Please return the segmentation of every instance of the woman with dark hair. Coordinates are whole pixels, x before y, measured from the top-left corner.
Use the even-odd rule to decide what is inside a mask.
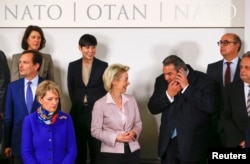
[[[23,36],[21,45],[24,50],[40,50],[45,47],[46,40],[44,36],[44,34],[41,28],[37,26],[33,25],[31,25],[26,28],[26,29]],[[39,75],[44,78],[50,80],[54,81],[54,71],[52,59],[50,54],[41,53],[43,60],[42,64],[40,68]],[[21,54],[22,53],[17,53],[19,54],[14,54],[12,57],[11,76],[11,81],[14,81],[22,77],[20,75],[19,73],[19,69],[18,67],[19,65],[19,61]]]

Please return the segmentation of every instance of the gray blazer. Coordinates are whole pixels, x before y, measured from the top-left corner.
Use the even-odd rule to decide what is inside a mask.
[[[42,64],[39,71],[39,76],[44,78],[50,80],[54,81],[54,73],[53,62],[50,54],[41,53],[41,54],[43,58]],[[19,54],[14,54],[12,57],[11,74],[11,81],[14,81],[22,77],[20,75],[19,72],[19,60],[21,56],[21,53],[17,53]]]
[[[108,93],[100,99],[95,102],[92,113],[91,132],[92,136],[96,138],[102,142],[101,147],[101,152],[116,153],[124,153],[124,143],[116,142],[116,138],[118,134],[128,131],[132,130],[136,133],[136,137],[134,141],[128,143],[131,151],[131,153],[141,148],[138,141],[142,128],[142,124],[138,107],[135,99],[132,95],[123,94],[123,99],[125,103],[124,106],[127,119],[125,125],[122,124],[119,113],[118,108],[114,103],[107,102],[107,97],[109,93]]]

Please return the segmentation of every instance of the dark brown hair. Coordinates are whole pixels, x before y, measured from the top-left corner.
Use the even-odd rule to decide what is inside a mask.
[[[28,46],[27,40],[30,35],[32,31],[37,31],[41,36],[41,42],[39,47],[38,50],[40,50],[45,47],[46,40],[43,33],[42,29],[39,26],[31,25],[27,27],[23,36],[22,40],[21,45],[24,50],[28,50],[29,44]]]

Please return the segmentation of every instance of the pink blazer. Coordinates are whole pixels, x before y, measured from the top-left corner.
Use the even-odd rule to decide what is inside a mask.
[[[123,107],[124,107],[127,119],[124,127],[119,114],[118,107],[112,102],[108,101],[111,97],[109,93],[107,94],[95,102],[92,114],[91,132],[92,136],[96,138],[102,142],[101,147],[101,152],[116,153],[124,153],[124,143],[116,142],[117,134],[123,133],[127,131],[132,130],[136,132],[137,136],[135,140],[128,143],[130,147],[131,153],[141,148],[138,141],[142,128],[142,124],[139,111],[136,100],[133,96],[125,94],[122,95],[122,100],[124,104]]]

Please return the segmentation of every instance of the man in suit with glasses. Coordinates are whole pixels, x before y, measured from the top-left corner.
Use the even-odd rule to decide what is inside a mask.
[[[230,83],[240,80],[239,71],[240,73],[240,67],[239,69],[240,61],[239,52],[241,48],[242,42],[240,38],[237,34],[231,33],[225,33],[217,43],[220,49],[220,54],[222,55],[223,59],[215,62],[213,63],[208,64],[206,73],[209,76],[214,80],[216,87],[216,108],[217,108],[216,112],[213,116],[213,119],[211,127],[212,132],[210,146],[213,147],[218,147],[225,146],[224,141],[225,143],[225,139],[222,133],[222,129],[219,124],[220,113],[223,107],[223,95],[222,95],[224,88],[224,86]]]

